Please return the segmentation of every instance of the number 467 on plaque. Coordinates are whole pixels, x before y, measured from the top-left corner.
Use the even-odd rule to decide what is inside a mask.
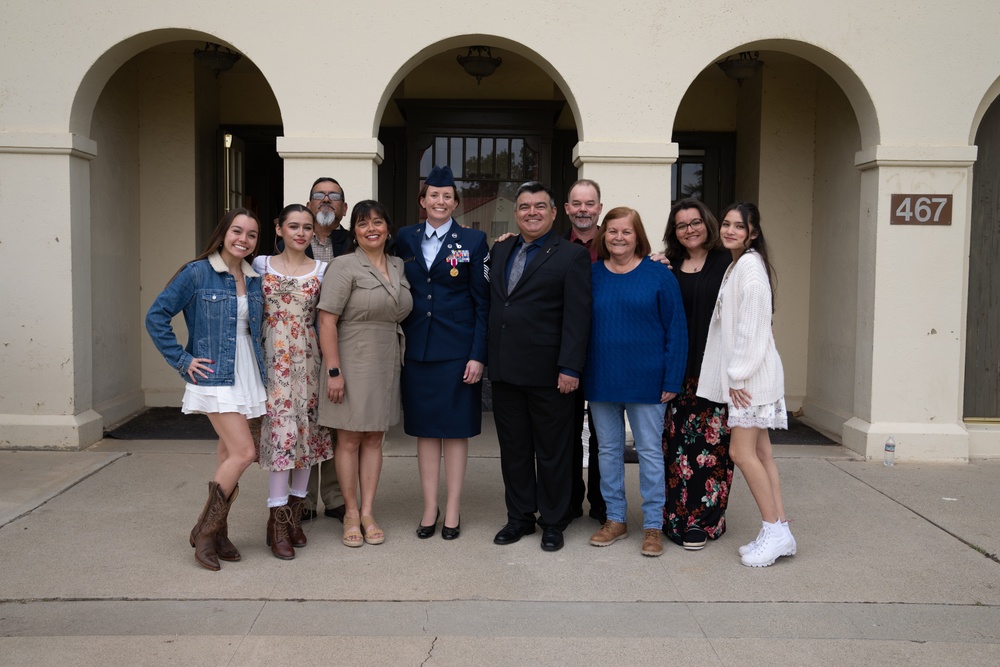
[[[952,225],[952,195],[891,194],[891,207],[890,224],[899,225]]]

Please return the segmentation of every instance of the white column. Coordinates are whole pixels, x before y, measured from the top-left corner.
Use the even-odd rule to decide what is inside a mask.
[[[359,201],[378,198],[377,185],[377,169],[384,157],[384,148],[374,137],[358,138],[284,136],[277,138],[277,151],[284,161],[284,203],[306,203],[312,183],[319,177],[330,177],[336,179],[342,187],[349,207]],[[349,212],[342,223],[346,228],[349,218]]]
[[[4,315],[0,320],[0,364],[4,379],[0,394],[0,449],[81,449],[102,438],[103,418],[92,409],[91,374],[92,370],[90,209],[89,161],[96,156],[96,144],[88,138],[70,134],[0,133],[0,181],[3,191],[0,201],[0,261],[10,281],[5,290]]]
[[[678,157],[679,149],[676,143],[601,142],[587,141],[578,143],[573,151],[573,163],[579,170],[579,177],[595,180],[600,186],[605,215],[612,207],[625,206],[636,209],[642,217],[644,227],[655,252],[663,249],[662,239],[670,208],[670,185],[671,167]],[[564,199],[567,193],[556,193],[560,200]]]
[[[897,459],[967,460],[970,442],[962,420],[964,338],[968,260],[968,229],[971,216],[971,168],[976,156],[976,146],[918,147],[880,145],[857,153],[856,164],[862,171],[855,416],[843,426],[844,445],[870,458],[880,456],[887,436],[895,436]],[[890,199],[892,194],[949,194],[953,196],[952,224],[946,226],[890,225]]]

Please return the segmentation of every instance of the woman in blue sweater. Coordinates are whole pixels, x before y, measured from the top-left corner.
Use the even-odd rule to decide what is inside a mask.
[[[639,459],[640,491],[643,499],[644,537],[641,553],[649,557],[662,555],[661,533],[665,495],[665,468],[661,446],[662,428],[667,403],[681,390],[687,359],[687,324],[677,280],[668,268],[647,258],[651,248],[637,210],[620,206],[608,212],[596,238],[598,261],[592,265],[592,321],[584,383],[598,437],[602,493],[607,503],[607,522],[589,539],[593,546],[607,546],[627,536],[624,467],[625,413],[631,425]]]

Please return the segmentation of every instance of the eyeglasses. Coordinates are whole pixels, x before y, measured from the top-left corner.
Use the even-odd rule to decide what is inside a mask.
[[[334,202],[343,201],[343,196],[341,193],[333,192],[315,192],[310,195],[310,199],[317,201],[321,201],[327,198]]]
[[[686,232],[689,228],[694,229],[699,228],[704,226],[704,220],[700,219],[695,219],[688,223],[682,223],[675,226],[676,233],[681,234]]]

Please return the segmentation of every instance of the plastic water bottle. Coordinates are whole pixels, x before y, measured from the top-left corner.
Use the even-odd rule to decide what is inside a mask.
[[[895,446],[894,438],[890,435],[885,444],[884,451],[884,466],[894,466]]]

